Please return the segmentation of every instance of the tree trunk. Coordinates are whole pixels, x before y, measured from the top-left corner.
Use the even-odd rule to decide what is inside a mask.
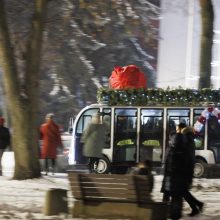
[[[213,27],[214,15],[212,1],[210,0],[200,0],[201,11],[202,31],[201,42],[200,63],[200,72],[199,87],[200,89],[205,88],[210,88],[211,86],[211,70],[212,52],[213,32]]]
[[[8,104],[12,122],[12,138],[13,148],[15,155],[15,166],[14,179],[25,179],[41,177],[38,148],[39,144],[38,130],[36,124],[38,101],[38,84],[40,60],[40,55],[42,44],[44,21],[46,14],[47,0],[35,0],[35,11],[32,22],[32,27],[29,41],[27,46],[26,61],[26,67],[24,81],[25,82],[21,83],[18,75],[16,60],[11,41],[6,16],[4,0],[0,0],[0,51],[2,59],[2,64],[4,72],[4,82]]]

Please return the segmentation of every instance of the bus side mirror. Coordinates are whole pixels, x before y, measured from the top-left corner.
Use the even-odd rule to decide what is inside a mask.
[[[71,135],[73,131],[73,127],[74,119],[71,117],[69,121],[69,124],[68,131]]]
[[[72,134],[73,130],[73,128],[69,128],[68,132],[71,134]]]

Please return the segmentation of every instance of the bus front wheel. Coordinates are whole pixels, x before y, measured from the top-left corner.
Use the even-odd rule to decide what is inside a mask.
[[[110,169],[110,163],[108,159],[104,157],[102,158],[100,158],[98,164],[93,164],[94,169],[96,173],[101,174],[109,173]]]
[[[197,159],[195,163],[194,170],[194,177],[196,178],[200,178],[204,177],[206,169],[206,164],[203,160],[199,159]]]

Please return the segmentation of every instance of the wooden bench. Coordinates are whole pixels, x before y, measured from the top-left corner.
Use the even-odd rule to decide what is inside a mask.
[[[74,218],[95,218],[118,219],[163,220],[167,219],[168,211],[167,213],[168,208],[166,203],[160,202],[156,202],[151,199],[151,188],[148,177],[141,175],[132,175],[110,174],[95,174],[75,173],[70,171],[68,172],[69,180],[74,199],[73,211],[72,214]]]

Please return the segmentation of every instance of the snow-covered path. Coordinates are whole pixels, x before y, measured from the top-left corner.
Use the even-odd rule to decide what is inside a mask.
[[[195,217],[189,217],[186,215],[192,211],[186,202],[184,202],[183,217],[182,219],[187,220],[191,219],[195,220],[197,219],[201,220],[220,219],[220,179],[194,179],[193,184],[193,186],[191,190],[192,194],[201,201],[205,203],[203,213]],[[161,182],[163,177],[164,176],[155,176],[155,182],[153,196],[154,200],[159,201],[161,201],[162,197],[162,193],[160,193]]]
[[[7,219],[30,219],[41,220],[46,219],[50,220],[55,219],[72,219],[71,216],[66,216],[62,214],[58,216],[43,216],[42,211],[44,204],[45,194],[48,189],[52,188],[56,188],[69,189],[69,186],[66,174],[56,174],[53,176],[47,176],[39,179],[35,179],[22,181],[10,180],[6,177],[0,176],[0,220]],[[187,220],[191,219],[196,220],[208,220],[220,219],[220,179],[194,179],[193,187],[191,191],[197,198],[205,203],[205,207],[203,213],[195,217],[191,218],[186,215],[190,212],[190,209],[186,203],[184,203],[183,218],[181,219]],[[155,185],[153,193],[153,197],[155,201],[160,201],[162,197],[160,191],[162,176],[155,176]],[[72,206],[72,198],[70,190],[68,193],[69,206]]]

